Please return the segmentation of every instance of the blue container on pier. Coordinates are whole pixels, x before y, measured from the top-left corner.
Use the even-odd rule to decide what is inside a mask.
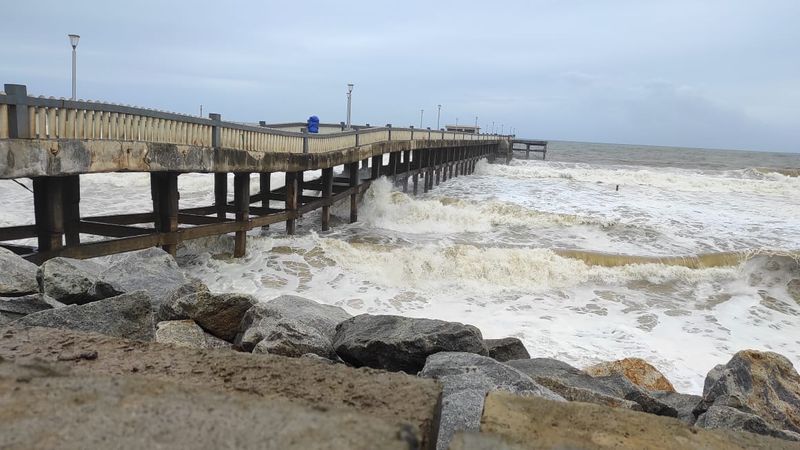
[[[307,125],[307,129],[309,133],[318,133],[319,131],[319,119],[317,116],[313,115],[308,118]]]

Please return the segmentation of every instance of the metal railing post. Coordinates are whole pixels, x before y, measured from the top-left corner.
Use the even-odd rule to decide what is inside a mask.
[[[360,138],[360,131],[357,127],[355,130],[355,145],[357,148],[360,144],[359,145]]]
[[[386,124],[386,126],[388,129],[388,141],[391,141],[392,139],[392,124]]]
[[[303,135],[303,153],[305,154],[309,153],[309,135],[307,127],[303,127],[301,128],[301,132]]]
[[[9,84],[5,84],[4,88],[6,95],[13,101],[9,106],[8,116],[9,138],[32,138],[30,133],[27,94],[27,89],[25,85]]]
[[[414,126],[412,126],[414,125],[410,126],[411,132],[411,138],[410,138],[413,142],[414,138]]]
[[[210,113],[207,117],[215,123],[212,124],[211,145],[213,148],[217,148],[221,147],[221,129],[220,125],[221,121],[221,114],[217,113]]]

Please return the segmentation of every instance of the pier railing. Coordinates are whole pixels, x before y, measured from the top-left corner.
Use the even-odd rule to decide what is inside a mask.
[[[502,138],[498,135],[476,134],[425,129],[382,127],[360,128],[336,133],[320,134],[286,131],[239,123],[222,121],[220,114],[210,114],[208,118],[112,103],[27,96],[27,86],[6,84],[4,92],[0,92],[0,138],[51,140],[63,139],[140,141],[206,147],[219,147],[254,152],[323,153],[394,140],[494,140]]]

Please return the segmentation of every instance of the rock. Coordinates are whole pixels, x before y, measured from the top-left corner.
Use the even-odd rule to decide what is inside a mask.
[[[750,414],[754,414],[760,417],[774,429],[783,430],[800,433],[800,376],[789,360],[777,353],[752,350],[744,350],[736,353],[725,366],[715,368],[709,373],[702,400],[693,413],[698,417],[715,406],[728,406]]]
[[[531,358],[523,343],[518,338],[508,337],[510,338],[496,339],[484,339],[484,342],[488,350],[490,356],[498,361],[503,362],[511,360],[524,359]]]
[[[54,372],[46,367],[19,367],[7,362],[0,363],[0,410],[7,412],[0,424],[0,447],[34,449],[57,448],[124,448],[128,449],[181,448],[294,449],[301,450],[342,449],[386,449],[407,450],[420,448],[420,431],[411,425],[345,410],[329,410],[294,404],[282,399],[265,399],[240,393],[224,393],[160,380],[126,376],[73,376]]]
[[[357,367],[365,366],[415,374],[422,369],[428,356],[441,352],[465,352],[488,356],[488,351],[484,345],[480,330],[473,326],[454,322],[387,315],[373,315],[363,314],[344,321],[337,325],[333,343],[336,352],[344,361]]]
[[[154,328],[153,317],[149,295],[143,291],[138,291],[82,305],[71,305],[56,309],[43,310],[23,317],[13,323],[22,326],[34,326],[75,330],[99,333],[129,339],[149,341],[154,338]]]
[[[187,313],[183,311],[178,302],[180,298],[194,294],[199,294],[201,293],[210,294],[208,287],[200,280],[189,278],[188,283],[184,284],[173,291],[162,301],[156,313],[157,321],[182,320],[189,319]]]
[[[104,286],[110,286],[113,290],[112,294],[126,293],[143,290],[149,294],[153,304],[153,312],[158,312],[160,305],[176,290],[188,284],[196,285],[197,281],[187,277],[179,267],[171,255],[159,248],[154,247],[149,249],[123,254],[116,258],[111,266],[99,274]],[[92,293],[96,296],[100,296],[100,293]]]
[[[272,355],[257,355],[241,352],[166,346],[152,342],[131,341],[98,334],[55,329],[8,327],[0,335],[0,357],[17,362],[30,361],[33,354],[38,359],[69,370],[77,376],[122,378],[134,374],[147,380],[173,382],[199,392],[221,392],[230,398],[245,396],[267,404],[276,399],[284,399],[301,406],[323,411],[356,413],[396,423],[409,423],[420,432],[422,448],[430,448],[435,442],[442,386],[434,380],[365,368],[357,369],[340,364],[326,365],[304,358],[289,358]],[[202,447],[191,443],[163,444],[151,448]],[[98,356],[93,360],[74,360],[73,356],[95,351]],[[256,419],[246,419],[247,427],[256,428],[271,426]],[[162,414],[158,419],[171,424],[172,414]],[[237,447],[233,438],[224,448]],[[212,421],[206,426],[212,428],[223,426]],[[61,355],[70,356],[70,361],[58,361]],[[10,414],[9,410],[0,409],[1,414]],[[117,407],[126,408],[123,403]]]
[[[219,338],[204,331],[204,333],[206,344],[206,348],[213,349],[227,349],[234,350],[234,345],[230,342]]]
[[[179,346],[197,348],[207,348],[205,334],[202,329],[192,320],[177,320],[175,321],[167,321],[159,322],[156,326],[155,337],[155,341],[161,343]]]
[[[790,280],[787,284],[787,290],[791,298],[793,298],[800,305],[800,278],[795,278]]]
[[[646,361],[639,358],[626,358],[620,360],[602,363],[584,368],[585,372],[593,376],[606,376],[616,374],[621,374],[636,385],[644,389],[652,391],[657,391],[676,392],[670,381],[657,369]]]
[[[538,396],[554,400],[565,401],[562,397],[537,383],[523,373],[491,358],[472,353],[456,352],[440,352],[430,356],[419,376],[438,380],[443,386],[442,406],[437,449],[442,450],[446,449],[454,433],[461,430],[478,430],[484,399],[488,391],[503,390],[519,395]]]
[[[449,450],[529,450],[529,446],[512,444],[507,441],[501,436],[488,433],[480,433],[474,432],[463,431],[455,433],[450,443]]]
[[[516,445],[525,448],[548,449],[618,449],[622,450],[661,449],[681,450],[685,449],[730,450],[759,449],[782,450],[796,448],[794,443],[754,434],[721,430],[708,430],[691,427],[676,419],[651,415],[628,410],[578,402],[557,402],[535,397],[522,397],[495,390],[487,395],[481,420],[480,432],[498,436],[507,445]]]
[[[674,408],[677,412],[677,418],[689,425],[693,425],[695,421],[695,417],[693,411],[698,404],[702,400],[702,396],[672,392],[658,391],[651,391],[649,394],[656,399]]]
[[[167,320],[191,319],[211,334],[227,341],[233,340],[236,336],[245,313],[258,302],[251,296],[244,294],[212,294],[206,290],[198,290],[197,292],[177,298],[173,295],[170,301],[162,303],[159,309],[158,316]],[[186,290],[186,285],[178,290]]]
[[[40,291],[65,304],[83,304],[119,294],[110,284],[100,280],[100,275],[106,268],[98,263],[91,261],[57,257],[45,262],[39,267],[36,276]]]
[[[263,352],[293,357],[299,357],[306,353],[313,353],[323,357],[337,359],[332,343],[337,324],[352,317],[340,307],[321,304],[305,298],[291,295],[283,295],[266,302],[258,303],[246,312],[241,323],[241,332],[236,341],[245,351]]]
[[[536,358],[510,361],[507,364],[523,372],[537,382],[549,388],[571,401],[579,401],[595,403],[606,406],[617,407],[647,412],[655,414],[676,416],[678,412],[663,403],[653,398],[645,391],[634,385],[622,376],[596,378],[566,363],[550,358]]]
[[[772,426],[763,419],[757,415],[741,411],[733,407],[712,405],[709,409],[698,417],[695,426],[708,429],[722,429],[739,431],[743,431],[794,441],[800,441],[800,434],[791,431],[778,429]]]
[[[43,294],[31,294],[26,296],[14,297],[0,297],[0,327],[29,314],[49,309],[63,307],[64,305]]]
[[[37,266],[7,249],[0,247],[0,296],[15,296],[31,294],[38,292],[38,287],[36,279]]]

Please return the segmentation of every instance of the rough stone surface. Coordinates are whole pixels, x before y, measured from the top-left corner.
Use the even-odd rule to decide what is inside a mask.
[[[536,358],[510,361],[507,364],[523,372],[539,383],[546,386],[571,401],[578,401],[594,403],[606,406],[618,407],[664,415],[676,416],[677,412],[664,403],[653,398],[647,392],[636,386],[620,375],[609,377],[596,378],[566,363],[550,358]]]
[[[732,407],[712,405],[709,409],[698,417],[695,423],[697,427],[709,429],[723,429],[749,432],[794,441],[800,441],[800,434],[785,430],[781,430],[776,428],[757,415],[741,411]]]
[[[31,294],[29,295],[14,297],[0,297],[0,326],[7,324],[29,314],[41,311],[66,306],[43,294]]]
[[[489,352],[489,356],[501,362],[512,360],[530,358],[530,355],[522,342],[518,338],[508,337],[510,338],[494,339],[485,339],[484,342]]]
[[[114,375],[136,374],[150,379],[172,381],[196,390],[217,389],[254,397],[261,401],[280,398],[322,410],[329,408],[341,408],[398,423],[410,423],[420,430],[423,449],[434,442],[437,408],[441,398],[441,386],[434,381],[397,373],[389,373],[372,369],[355,369],[341,364],[329,365],[307,358],[289,358],[272,355],[256,355],[242,352],[174,347],[151,342],[131,341],[97,334],[54,329],[10,327],[0,331],[0,356],[20,362],[33,357],[71,368],[74,373],[84,375]],[[80,356],[95,354],[94,360]]]
[[[187,284],[194,285],[198,282],[191,279],[184,274],[170,254],[159,248],[152,248],[118,255],[114,258],[110,267],[99,274],[104,286],[110,286],[114,294],[127,293],[142,290],[146,291],[151,297],[154,312],[158,311],[161,304],[170,297],[173,292]]]
[[[198,348],[207,348],[205,333],[193,320],[177,320],[175,321],[169,321],[159,322],[156,326],[155,337],[155,341],[161,343],[185,347]]]
[[[56,257],[45,262],[39,267],[36,276],[40,292],[45,294],[65,304],[83,304],[119,294],[112,286],[100,280],[99,275],[107,268],[93,261]]]
[[[702,396],[672,392],[658,391],[651,391],[650,395],[656,399],[674,408],[677,412],[677,418],[690,425],[693,425],[695,421],[695,417],[693,413],[694,409],[702,399]]]
[[[7,249],[0,247],[0,296],[13,296],[31,294],[38,292],[38,286],[36,280],[36,274],[38,267]]]
[[[305,298],[291,295],[283,295],[267,302],[259,303],[247,311],[241,323],[241,332],[236,341],[244,350],[265,353],[279,354],[285,356],[298,357],[310,352],[326,358],[337,359],[332,342],[337,324],[352,317],[340,307],[321,304]]]
[[[676,419],[656,416],[628,410],[578,402],[559,403],[540,398],[514,396],[505,392],[495,391],[487,395],[481,422],[481,432],[499,435],[507,443],[531,449],[571,450],[576,449],[627,449],[631,450],[650,449],[682,450],[689,449],[720,450],[769,449],[780,450],[796,448],[794,443],[748,433],[718,430],[707,430],[691,427]]]
[[[414,449],[420,446],[413,426],[393,423],[351,411],[333,410],[326,411],[298,405],[279,399],[266,400],[237,393],[225,393],[214,390],[202,390],[165,381],[133,376],[71,376],[41,364],[21,366],[7,362],[0,362],[0,404],[0,447],[35,449],[66,448],[76,449],[105,448],[145,449],[162,448],[185,448],[210,449],[231,448],[254,449]]]
[[[617,374],[621,374],[636,385],[646,390],[657,391],[676,392],[670,381],[657,369],[646,361],[639,358],[626,358],[620,360],[602,363],[584,368],[585,372],[593,376],[605,376]]]
[[[154,325],[149,294],[143,291],[139,291],[93,302],[83,305],[71,305],[56,309],[45,310],[25,316],[13,323],[23,326],[34,326],[74,330],[99,333],[123,338],[148,341],[154,338]]]
[[[234,345],[230,342],[219,338],[204,331],[204,333],[206,344],[206,348],[213,349],[235,349]]]
[[[473,326],[454,322],[387,315],[373,315],[363,314],[347,320],[336,326],[336,332],[333,342],[336,352],[345,362],[357,366],[365,366],[415,374],[422,369],[428,356],[441,352],[463,352],[488,355],[480,330]]]
[[[501,436],[488,433],[483,433],[463,431],[455,434],[450,443],[449,450],[528,450],[530,447],[523,445],[512,444]]]
[[[444,385],[441,418],[437,448],[441,450],[446,449],[454,433],[460,430],[478,430],[485,394],[493,390],[502,390],[521,395],[529,395],[564,401],[563,398],[546,388],[538,384],[525,374],[491,358],[472,353],[456,352],[441,352],[430,356],[419,376],[436,379]]]
[[[191,319],[211,334],[227,341],[232,341],[236,336],[245,313],[258,302],[252,296],[244,294],[212,294],[206,290],[200,290],[196,292],[177,298],[173,295],[169,301],[161,304],[158,316],[166,320]],[[188,288],[183,286],[182,291]],[[190,284],[186,286],[194,286]]]
[[[744,412],[758,415],[775,429],[786,430],[800,434],[800,376],[788,359],[776,353],[751,350],[744,350],[735,354],[729,362],[723,367],[716,366],[709,374],[702,400],[693,413],[698,417],[713,406],[727,406],[738,409]]]

